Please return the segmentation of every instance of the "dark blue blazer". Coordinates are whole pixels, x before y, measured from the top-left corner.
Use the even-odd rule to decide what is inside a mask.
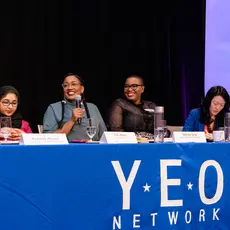
[[[182,131],[204,131],[204,124],[200,123],[200,109],[195,109],[191,110],[186,120]]]

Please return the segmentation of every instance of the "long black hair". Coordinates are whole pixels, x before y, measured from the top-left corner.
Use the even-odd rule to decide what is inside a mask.
[[[22,117],[19,111],[19,105],[20,97],[19,93],[14,87],[10,86],[4,86],[0,87],[0,100],[8,94],[10,93],[15,94],[18,100],[18,103],[17,108],[13,115],[11,117],[12,123],[12,127],[15,128],[19,128],[20,130],[22,123]],[[1,113],[0,112],[0,117],[6,117],[6,115],[5,115]]]
[[[77,78],[80,82],[83,87],[85,85],[84,81],[82,77],[74,73],[68,73],[64,75],[62,81],[62,85],[64,81],[68,76],[73,76]],[[84,91],[81,95],[81,99],[84,106],[86,112],[87,118],[90,118],[90,115],[89,110],[87,104],[85,100],[85,98]],[[61,119],[58,123],[59,128],[60,128],[62,124],[61,124],[64,118],[65,106],[66,102],[64,99],[62,102],[62,115]]]
[[[214,87],[210,88],[205,97],[201,100],[200,109],[200,122],[208,126],[209,128],[209,126],[213,121],[211,118],[210,113],[209,111],[212,99],[216,96],[220,96],[225,100],[225,104],[223,109],[216,115],[216,118],[215,123],[217,123],[219,127],[222,127],[224,124],[224,115],[229,109],[229,95],[227,91],[224,87],[220,86],[212,86]]]

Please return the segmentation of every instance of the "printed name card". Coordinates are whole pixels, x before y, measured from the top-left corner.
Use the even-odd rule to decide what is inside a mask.
[[[100,143],[108,143],[112,144],[121,143],[137,143],[137,140],[134,132],[106,132],[108,131],[104,132],[100,140]]]
[[[205,133],[203,132],[175,132],[177,131],[173,132],[173,142],[178,143],[186,143],[190,142],[197,143],[202,143],[206,142],[206,140]]]
[[[35,134],[29,134],[25,133],[23,134],[22,135],[19,144],[22,145],[56,145],[69,144],[66,135],[63,133],[53,133]]]

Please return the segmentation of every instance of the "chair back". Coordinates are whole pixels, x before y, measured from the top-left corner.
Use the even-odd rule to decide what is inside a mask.
[[[171,137],[173,133],[175,131],[182,131],[183,127],[184,126],[167,126],[168,129],[171,133]]]
[[[38,131],[38,133],[43,133],[43,125],[37,125]]]

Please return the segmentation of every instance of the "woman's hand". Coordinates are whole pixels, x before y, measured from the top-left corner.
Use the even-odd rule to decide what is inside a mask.
[[[205,132],[206,139],[211,140],[213,140],[213,134],[206,131]]]
[[[26,133],[20,129],[14,128],[13,128],[9,136],[8,137],[9,140],[15,141],[19,141],[21,137],[22,133]]]
[[[72,119],[75,123],[79,118],[82,118],[84,114],[84,111],[86,111],[80,108],[76,108],[72,110],[72,114],[71,121]]]

